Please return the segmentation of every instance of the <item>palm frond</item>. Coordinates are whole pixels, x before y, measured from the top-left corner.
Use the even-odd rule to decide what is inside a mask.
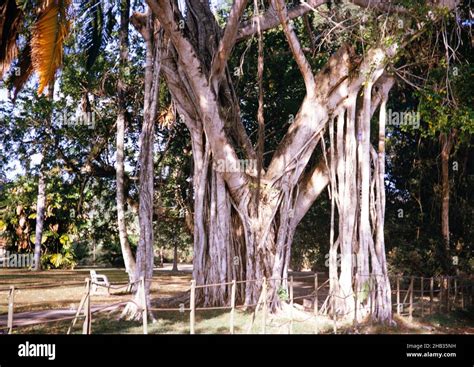
[[[33,67],[31,57],[31,45],[28,40],[25,47],[20,51],[19,55],[19,59],[17,67],[18,67],[19,73],[14,73],[12,76],[12,86],[14,90],[14,95],[13,100],[15,100],[18,94],[26,83],[33,72]]]
[[[86,46],[84,48],[86,59],[86,69],[90,70],[95,63],[102,49],[111,39],[114,28],[117,23],[115,15],[115,3],[104,0],[84,0],[81,6],[83,12],[81,17],[84,23],[84,32],[82,36],[82,44]]]
[[[90,70],[95,62],[98,56],[103,43],[104,18],[103,14],[102,5],[100,0],[91,0],[88,4],[90,7],[90,11],[86,14],[88,14],[88,18],[86,22],[86,28],[85,32],[86,42],[86,46],[85,50],[86,56],[86,66],[87,70]]]
[[[106,24],[104,36],[104,41],[109,42],[112,38],[112,34],[116,24],[117,24],[117,20],[115,14],[115,10],[113,6],[110,6],[106,13]]]
[[[12,62],[17,56],[18,49],[17,46],[17,37],[20,31],[23,18],[23,12],[18,8],[15,0],[7,0],[0,5],[0,79],[3,79],[3,75],[8,71]]]
[[[38,74],[39,80],[38,94],[43,93],[44,89],[54,78],[56,71],[62,65],[63,48],[63,44],[68,34],[70,26],[68,18],[68,9],[70,4],[70,0],[56,0],[54,1],[46,0],[34,27],[31,43],[31,56],[34,70]]]

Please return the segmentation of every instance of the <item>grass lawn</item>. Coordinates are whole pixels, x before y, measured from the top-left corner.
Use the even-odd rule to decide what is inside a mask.
[[[143,334],[143,326],[141,322],[133,321],[118,320],[119,312],[93,315],[92,332],[96,334]],[[157,318],[155,322],[148,322],[148,334],[190,334],[189,312],[165,312],[154,313]],[[214,310],[209,311],[198,311],[196,315],[195,334],[230,334],[230,311]],[[263,334],[263,317],[260,312],[253,319],[253,312],[237,310],[234,319],[234,334]],[[324,317],[319,317],[317,323],[313,318],[309,320],[295,320],[293,324],[293,334],[313,334],[317,330],[321,333],[332,333],[332,321]],[[26,333],[48,333],[57,334],[66,333],[71,322],[57,322],[46,327],[42,325],[22,328],[17,332]],[[266,328],[266,334],[288,334],[290,330],[290,319],[281,317],[275,318],[267,317]],[[74,329],[74,333],[82,333],[80,321]]]
[[[76,309],[86,288],[84,281],[89,275],[89,269],[65,270],[54,270],[42,271],[37,273],[20,269],[0,269],[0,314],[7,313],[8,287],[12,285],[18,288],[15,292],[15,313],[29,311],[64,308]],[[152,297],[169,297],[177,295],[189,288],[191,275],[183,272],[174,274],[168,271],[155,271],[154,277],[158,282],[152,282]],[[124,293],[125,288],[118,290],[111,290],[110,295],[106,294],[105,290],[99,288],[99,292],[91,297],[93,305],[109,304],[128,300],[131,295]],[[124,269],[112,268],[96,269],[99,274],[105,274],[113,285],[120,283],[126,285],[128,278]],[[40,286],[45,288],[35,289],[30,287]]]

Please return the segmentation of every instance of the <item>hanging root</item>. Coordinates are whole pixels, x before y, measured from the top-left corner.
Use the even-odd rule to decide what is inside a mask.
[[[362,93],[358,96],[358,92],[348,97],[344,105],[334,112],[335,118],[329,120],[330,159],[328,165],[330,176],[331,220],[330,245],[330,291],[334,298],[330,300],[326,308],[340,316],[355,317],[354,310],[357,306],[357,319],[362,319],[370,314],[374,320],[385,322],[391,320],[391,296],[385,255],[384,234],[385,193],[384,188],[385,160],[385,109],[389,91],[393,84],[393,78],[371,74],[366,81]],[[380,103],[378,152],[370,145],[370,119]],[[337,239],[335,241],[334,214],[336,208],[338,213]],[[341,269],[338,273],[338,255],[340,255]],[[334,131],[334,121],[337,121],[337,132]]]

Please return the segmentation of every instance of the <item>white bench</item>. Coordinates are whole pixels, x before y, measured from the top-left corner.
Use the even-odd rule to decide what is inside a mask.
[[[97,274],[95,270],[90,270],[91,282],[91,290],[92,294],[99,293],[97,292],[99,287],[102,288],[106,289],[108,295],[109,293],[110,295],[110,289],[109,291],[110,283],[106,275],[101,274]]]

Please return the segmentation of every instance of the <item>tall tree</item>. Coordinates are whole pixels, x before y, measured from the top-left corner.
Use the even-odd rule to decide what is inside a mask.
[[[163,73],[178,110],[190,130],[194,162],[195,221],[194,276],[198,284],[215,283],[234,279],[251,280],[238,292],[248,305],[257,302],[261,290],[259,281],[264,277],[271,278],[269,298],[273,308],[279,307],[278,289],[286,285],[278,280],[287,276],[292,240],[296,226],[324,187],[331,181],[333,199],[340,211],[350,203],[341,199],[347,191],[342,178],[348,168],[342,159],[346,159],[354,169],[347,184],[354,206],[362,208],[355,216],[339,217],[339,237],[333,244],[332,258],[344,240],[343,227],[350,235],[347,240],[350,247],[342,250],[344,266],[343,287],[332,260],[332,289],[339,293],[345,286],[352,291],[351,264],[348,254],[357,253],[355,291],[370,290],[369,295],[361,300],[365,309],[374,304],[375,318],[382,321],[391,320],[390,293],[383,243],[379,227],[379,239],[373,240],[373,230],[383,218],[383,183],[378,172],[383,170],[383,163],[377,162],[378,154],[372,154],[370,124],[371,118],[393,83],[384,70],[395,55],[399,40],[394,42],[389,33],[382,32],[382,37],[359,57],[349,45],[343,45],[328,61],[325,67],[315,75],[305,55],[291,19],[300,16],[325,2],[319,0],[297,5],[288,12],[283,0],[274,0],[258,21],[240,22],[246,10],[247,1],[234,1],[223,31],[218,25],[207,3],[186,1],[186,15],[181,13],[175,0],[148,0],[148,5],[159,20],[169,41],[166,55],[163,59]],[[227,63],[237,39],[254,34],[259,27],[265,31],[281,24],[294,59],[303,79],[306,94],[299,111],[268,165],[262,168],[261,178],[254,166],[245,164],[257,158],[243,124]],[[337,175],[328,175],[325,164],[308,164],[326,128],[338,120],[337,143],[331,146],[332,153],[337,150],[329,164],[329,169],[338,171]],[[200,301],[206,304],[220,304],[229,301],[230,290],[224,285],[199,292]],[[390,11],[390,4],[355,1],[357,5],[377,11]],[[344,313],[351,304],[350,294],[341,294],[345,304],[332,311]],[[392,10],[396,15],[404,9],[395,6]],[[255,192],[259,192],[258,205],[254,205]],[[341,187],[336,197],[336,185]]]
[[[117,190],[116,194],[117,210],[117,219],[121,249],[126,270],[132,283],[136,280],[136,266],[135,261],[128,239],[125,215],[126,212],[125,207],[126,198],[124,180],[124,149],[126,122],[126,87],[125,76],[128,59],[128,36],[130,4],[130,0],[120,0],[120,15],[121,19],[119,33],[120,52],[119,71],[119,76],[117,84],[118,100],[117,98],[118,105],[116,146],[116,174]]]
[[[446,253],[449,259],[450,249],[450,236],[449,217],[450,187],[449,176],[450,166],[449,161],[453,145],[453,138],[452,131],[448,133],[441,133],[439,138],[441,147],[441,167],[442,173],[441,178],[442,194],[441,192],[442,199],[441,222],[441,231],[445,244]]]
[[[45,163],[46,157],[43,156],[39,171],[38,184],[38,191],[36,209],[36,221],[35,236],[34,259],[34,270],[38,272],[41,268],[41,251],[43,232],[45,211],[46,197],[46,187],[44,169],[45,171]]]
[[[58,1],[41,1],[35,6],[26,6],[24,10],[28,13],[38,12],[31,34],[28,39],[32,41],[27,43],[22,52],[27,54],[20,63],[20,72],[24,74],[14,83],[17,91],[21,88],[34,70],[38,75],[39,79],[38,94],[42,94],[45,88],[49,85],[48,93],[50,101],[53,101],[54,76],[62,64],[63,54],[63,44],[69,32],[69,26],[68,13],[70,4],[70,0],[62,0]],[[0,76],[3,80],[4,72],[9,69],[11,64],[18,54],[18,47],[17,43],[22,26],[25,21],[25,13],[18,8],[15,0],[9,0],[0,6],[0,11],[2,15],[0,38]],[[40,270],[41,243],[43,234],[43,228],[45,204],[45,182],[44,171],[47,158],[43,155],[39,176],[35,240],[34,270]],[[50,120],[45,123],[50,124]],[[43,149],[44,154],[47,149]]]
[[[303,52],[297,36],[289,20],[285,4],[280,1],[273,2],[268,14],[278,16],[294,58],[302,74],[306,89],[306,97],[297,116],[261,178],[259,205],[254,206],[255,185],[257,174],[255,168],[244,169],[235,147],[240,144],[243,159],[252,160],[256,157],[241,121],[227,66],[227,61],[238,36],[240,20],[246,6],[246,1],[235,1],[221,38],[215,36],[221,34],[207,3],[186,2],[187,16],[184,20],[175,3],[167,1],[149,1],[150,8],[159,19],[172,46],[163,60],[163,71],[173,98],[191,133],[195,166],[195,247],[194,276],[199,284],[228,280],[234,277],[238,279],[286,278],[293,234],[298,222],[328,182],[324,164],[305,169],[332,111],[342,104],[349,94],[356,95],[369,75],[374,85],[383,72],[389,50],[381,48],[370,51],[362,62],[357,62],[353,51],[346,46],[333,56],[326,67],[315,77]],[[204,304],[226,303],[229,293],[225,286],[201,295]],[[249,282],[241,293],[247,304],[256,303],[260,293],[259,283]],[[277,290],[283,285],[277,280],[271,282],[270,300],[275,308],[279,304]],[[355,68],[357,76],[348,81],[347,74]],[[234,257],[241,260],[238,269],[232,265]],[[370,117],[371,105],[365,106],[366,116]],[[370,150],[365,150],[367,157],[370,161]],[[366,229],[365,237],[371,232]],[[179,24],[187,24],[184,29]]]
[[[36,210],[35,244],[34,253],[34,270],[37,271],[41,270],[41,250],[43,235],[44,224],[46,204],[46,184],[45,171],[47,167],[48,159],[47,155],[50,148],[45,140],[39,144],[42,144],[42,156],[39,169],[38,182],[38,190]],[[47,116],[45,124],[49,132],[51,128],[53,117],[54,84],[54,81],[50,81],[48,88],[48,99],[51,105],[49,112],[49,116]]]
[[[158,114],[160,83],[160,74],[162,59],[162,52],[161,25],[150,10],[144,18],[144,23],[136,26],[144,38],[146,45],[144,95],[143,116],[143,122],[140,137],[139,170],[139,219],[140,235],[136,258],[136,279],[143,279],[145,283],[145,295],[141,293],[141,288],[136,287],[135,302],[128,305],[122,314],[132,318],[141,317],[136,305],[143,305],[143,300],[150,302],[149,296],[154,265],[153,232],[154,174],[154,165],[153,154],[155,125]]]

